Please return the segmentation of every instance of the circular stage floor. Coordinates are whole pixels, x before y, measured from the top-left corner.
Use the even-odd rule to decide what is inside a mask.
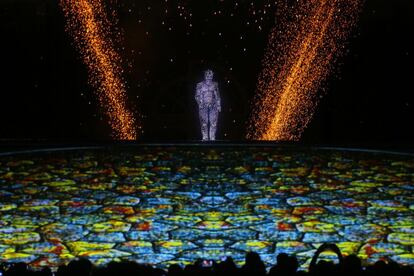
[[[174,263],[187,264],[198,258],[219,260],[230,254],[238,262],[242,262],[246,251],[257,251],[269,267],[275,263],[276,256],[280,251],[295,254],[305,269],[317,247],[324,242],[336,242],[344,254],[357,254],[368,264],[387,257],[403,264],[414,264],[414,156],[375,152],[349,151],[338,149],[249,146],[188,145],[184,146],[142,146],[54,150],[0,155],[0,261],[27,262],[34,266],[48,265],[53,267],[79,256],[86,256],[99,265],[114,259],[131,259],[161,267]]]

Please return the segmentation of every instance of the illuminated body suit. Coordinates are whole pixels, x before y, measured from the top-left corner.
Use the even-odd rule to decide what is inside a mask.
[[[201,126],[202,138],[203,141],[211,140],[215,140],[215,138],[217,127],[218,115],[221,110],[221,104],[219,92],[218,87],[218,83],[213,81],[213,73],[211,70],[207,70],[204,75],[205,75],[205,80],[197,84],[195,98],[198,104],[199,110],[199,114]]]

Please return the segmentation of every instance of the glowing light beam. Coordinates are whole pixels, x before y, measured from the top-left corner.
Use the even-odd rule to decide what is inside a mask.
[[[128,109],[126,103],[126,91],[125,82],[123,78],[122,61],[120,56],[116,49],[112,39],[116,38],[116,34],[113,33],[114,28],[113,23],[109,20],[104,0],[60,0],[60,5],[64,13],[66,20],[66,29],[72,36],[78,50],[80,51],[82,58],[88,69],[90,84],[96,91],[100,104],[108,118],[112,129],[114,138],[124,140],[132,140],[137,138],[136,126],[134,116]],[[110,15],[115,18],[113,10]]]
[[[248,128],[247,138],[255,140],[267,140],[290,141],[299,140],[304,130],[311,120],[320,97],[324,88],[324,83],[333,70],[337,60],[344,52],[347,39],[356,22],[362,5],[361,0],[308,0],[304,1],[295,1],[291,6],[280,0],[277,7],[277,26],[271,32],[268,45],[263,62],[263,71],[259,77],[253,111]]]

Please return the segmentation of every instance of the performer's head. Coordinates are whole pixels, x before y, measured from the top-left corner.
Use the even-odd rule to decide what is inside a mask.
[[[206,72],[205,70],[204,77],[205,75],[205,80],[210,81],[214,80],[213,79],[213,76],[214,74],[212,70],[207,70]]]

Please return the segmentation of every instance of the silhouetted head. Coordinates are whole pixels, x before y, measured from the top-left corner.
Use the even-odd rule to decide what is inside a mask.
[[[286,265],[288,261],[289,256],[287,255],[289,254],[284,253],[280,253],[279,255],[278,253],[277,260],[277,265],[280,266]]]
[[[177,264],[173,264],[169,266],[168,271],[168,275],[171,276],[177,276],[181,275],[183,271],[182,267]]]
[[[227,256],[224,262],[225,264],[233,267],[236,267],[236,265],[232,257],[231,256]]]
[[[296,272],[299,267],[299,263],[296,257],[294,256],[289,256],[287,264],[288,270],[291,273],[296,273]]]
[[[246,264],[256,264],[262,261],[261,260],[261,259],[259,254],[255,252],[248,252],[246,255],[245,262],[246,260]]]
[[[43,267],[41,271],[41,274],[45,276],[52,276],[53,274],[50,268],[48,267]]]
[[[27,264],[23,263],[24,262],[20,262],[12,265],[8,271],[7,275],[27,275],[28,273],[28,268]]]
[[[343,265],[346,272],[353,273],[361,271],[362,269],[361,259],[355,255],[353,254],[344,258],[344,260]]]
[[[332,275],[333,271],[334,272],[336,267],[335,266],[333,262],[324,260],[320,260],[317,265],[314,272],[316,276],[317,275]]]
[[[245,261],[245,265],[242,267],[243,275],[249,275],[249,276],[253,274],[257,276],[262,276],[266,275],[266,268],[258,253],[254,252],[249,252],[246,254]]]
[[[272,268],[269,273],[269,275],[280,275],[278,274],[287,275],[294,275],[297,271],[299,264],[297,258],[293,256],[289,256],[288,254],[284,253],[279,253],[277,257],[277,265],[272,267]]]
[[[84,258],[79,258],[81,259],[71,261],[67,266],[68,270],[67,270],[69,275],[76,275],[78,276],[89,275],[93,265],[92,264],[89,260]]]

